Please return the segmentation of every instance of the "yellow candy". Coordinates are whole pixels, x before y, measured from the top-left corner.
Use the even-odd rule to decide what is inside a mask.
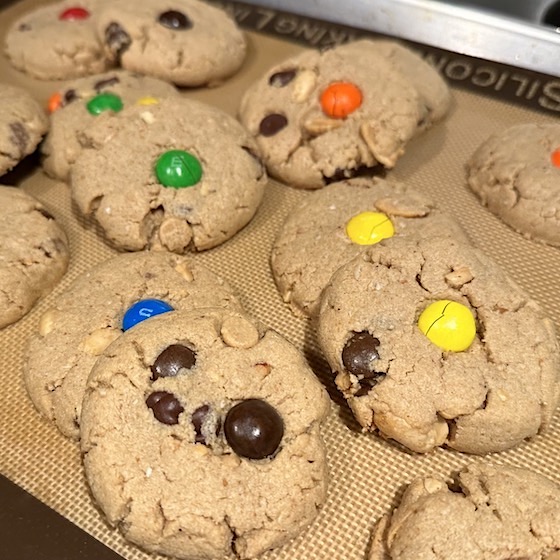
[[[357,244],[364,245],[370,245],[378,243],[383,239],[392,237],[395,232],[394,227],[390,219],[386,214],[379,212],[366,211],[353,216],[346,225],[346,232],[351,241]]]
[[[139,105],[146,106],[144,105],[149,105],[158,104],[159,102],[160,101],[156,98],[151,96],[147,96],[141,98],[137,100],[136,104]]]
[[[446,351],[460,352],[469,348],[476,335],[476,327],[474,317],[470,309],[464,305],[450,300],[440,300],[429,305],[421,314],[418,320],[418,326],[431,342]]]

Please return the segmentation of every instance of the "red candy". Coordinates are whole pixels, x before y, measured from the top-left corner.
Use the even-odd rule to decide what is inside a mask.
[[[59,20],[72,21],[83,20],[88,19],[90,15],[89,11],[84,8],[80,7],[71,7],[63,11],[59,16]]]
[[[551,155],[551,160],[554,166],[560,168],[560,148],[557,148]]]
[[[362,94],[359,88],[354,84],[347,82],[335,82],[327,87],[321,94],[320,101],[323,112],[328,116],[335,118],[344,118],[360,107],[362,103]]]

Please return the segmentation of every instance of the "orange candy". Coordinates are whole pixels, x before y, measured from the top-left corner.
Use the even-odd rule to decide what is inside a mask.
[[[554,166],[560,168],[560,148],[557,148],[551,155],[551,160]]]
[[[354,84],[347,82],[335,82],[328,86],[322,93],[320,99],[321,106],[323,111],[327,116],[335,118],[344,118],[360,107],[362,103],[362,94],[359,88]]]
[[[62,96],[58,91],[50,96],[47,107],[49,113],[52,113],[61,107],[62,103]]]

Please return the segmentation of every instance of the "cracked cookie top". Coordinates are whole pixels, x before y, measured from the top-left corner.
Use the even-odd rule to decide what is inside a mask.
[[[81,405],[88,375],[98,357],[111,342],[142,320],[164,310],[214,306],[239,308],[239,301],[227,282],[202,265],[181,256],[165,253],[142,252],[122,255],[108,260],[85,272],[68,288],[40,318],[37,331],[30,336],[25,352],[24,379],[29,396],[41,414],[54,423],[66,437],[78,438]]]
[[[560,360],[554,325],[537,303],[525,294],[490,258],[471,246],[449,239],[412,240],[401,238],[367,251],[337,271],[323,293],[318,320],[319,341],[340,388],[362,428],[395,440],[414,451],[425,452],[442,445],[470,453],[486,453],[511,448],[545,429],[549,423],[560,396]],[[442,328],[467,329],[472,314],[474,339],[469,333],[465,350],[463,343],[453,350],[445,349],[428,329],[439,317],[434,316],[425,329],[419,319],[431,304],[452,301],[458,312],[441,307]]]
[[[560,248],[560,124],[536,124],[528,123],[514,126],[493,135],[480,145],[467,163],[467,180],[470,187],[477,195],[482,203],[505,223],[524,236]]]
[[[365,173],[372,174],[394,166],[411,138],[445,116],[450,103],[450,92],[437,71],[413,52],[393,41],[375,40],[361,40],[321,52],[307,51],[273,67],[246,91],[239,112],[240,120],[258,140],[269,174],[295,187],[315,189],[334,181]]]
[[[216,558],[231,552],[241,558],[252,558],[289,540],[311,523],[326,498],[327,468],[325,449],[319,429],[330,408],[328,395],[301,353],[280,335],[241,312],[210,308],[166,313],[135,326],[107,348],[96,364],[89,379],[82,410],[81,439],[86,473],[92,492],[111,524],[119,527],[126,537],[147,550],[182,558]]]

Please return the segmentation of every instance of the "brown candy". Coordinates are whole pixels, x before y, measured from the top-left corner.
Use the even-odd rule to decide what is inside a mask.
[[[345,345],[342,352],[342,361],[344,366],[348,372],[357,375],[368,375],[372,373],[372,366],[374,361],[380,358],[377,350],[381,342],[368,332],[363,332],[354,332]]]
[[[261,135],[267,137],[272,136],[276,134],[286,126],[287,126],[288,122],[287,118],[283,115],[277,113],[270,114],[261,120],[259,127],[259,131]]]
[[[174,10],[170,10],[160,14],[158,18],[158,22],[163,26],[175,30],[184,30],[192,28],[193,24],[190,20],[184,13]]]
[[[295,78],[296,74],[296,70],[287,70],[285,71],[277,72],[270,76],[269,81],[269,85],[276,87],[284,87],[288,84]]]
[[[111,22],[105,30],[105,42],[110,50],[114,52],[118,59],[120,58],[130,45],[132,41],[127,32],[116,22]]]
[[[258,399],[248,399],[237,404],[228,411],[224,424],[224,431],[227,442],[238,456],[253,459],[263,459],[272,455],[277,451],[284,433],[284,423],[277,410],[265,401]]]
[[[186,346],[179,344],[174,344],[169,346],[159,354],[151,368],[152,374],[152,380],[154,381],[160,377],[173,377],[177,375],[181,369],[190,369],[195,365],[196,359],[196,353],[191,349]]]
[[[178,417],[184,410],[178,399],[171,393],[164,391],[157,391],[151,393],[146,400],[146,404],[152,411],[156,419],[160,422],[167,425],[173,425],[178,424]]]

